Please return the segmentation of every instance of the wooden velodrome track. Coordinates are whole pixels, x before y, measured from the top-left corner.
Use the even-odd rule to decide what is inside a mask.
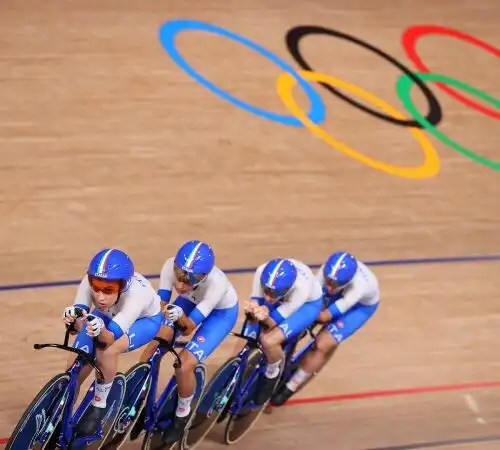
[[[251,268],[274,256],[292,256],[317,265],[332,251],[345,248],[370,263],[380,279],[383,303],[372,321],[344,345],[322,374],[297,397],[301,400],[264,417],[236,448],[307,448],[344,450],[432,448],[497,449],[500,444],[499,334],[500,308],[499,258],[500,136],[500,3],[442,0],[359,2],[344,0],[291,1],[280,0],[163,2],[155,0],[20,1],[4,0],[0,6],[0,267],[0,436],[7,437],[24,409],[42,385],[63,366],[64,355],[52,351],[34,352],[31,344],[62,339],[60,315],[75,293],[75,280],[82,276],[91,254],[105,246],[118,246],[131,253],[141,273],[154,274],[185,239],[200,238],[213,244],[220,268]],[[294,37],[307,32],[299,46],[304,60],[354,100],[379,113],[382,100],[413,121],[395,87],[402,73],[395,65],[361,45],[366,42],[386,52],[413,71],[420,71],[418,55],[431,73],[450,77],[481,91],[455,90],[466,98],[460,101],[429,80],[425,82],[441,109],[441,121],[428,131],[394,124],[359,109],[314,82],[295,87],[290,96],[283,64],[301,69],[293,53]],[[252,274],[246,269],[229,271],[242,300],[249,295]],[[312,97],[312,117],[299,122],[287,108],[295,95],[299,108],[310,109],[306,92]],[[211,372],[228,356],[236,342],[229,338],[208,362]],[[218,95],[181,69],[179,57],[221,90]],[[417,86],[409,94],[418,111],[426,115],[430,106]],[[320,34],[317,26],[356,37],[363,43],[349,42],[345,36]],[[221,448],[217,429],[200,448]],[[247,111],[224,97],[224,92],[260,110]],[[338,150],[344,144],[373,159],[362,163],[360,155]],[[135,353],[124,356],[121,369],[126,370],[139,356]],[[319,127],[339,140],[326,143]],[[227,37],[221,29],[206,30],[207,23],[237,34]],[[435,102],[429,120],[440,121]],[[170,363],[163,364],[164,380],[171,372]],[[463,155],[464,147],[484,159]],[[417,56],[411,53],[411,41],[416,39]],[[237,42],[241,35],[255,44]]]

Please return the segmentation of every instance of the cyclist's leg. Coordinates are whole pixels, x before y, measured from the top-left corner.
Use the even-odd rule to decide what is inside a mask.
[[[286,386],[289,390],[293,392],[297,390],[299,386],[309,379],[311,375],[321,369],[325,362],[327,356],[336,351],[339,345],[362,328],[366,322],[370,319],[377,309],[378,304],[370,306],[358,305],[349,310],[342,318],[332,321],[324,327],[316,339],[315,343],[312,347],[304,356],[299,368],[291,378]]]
[[[184,350],[179,354],[182,362],[181,367],[176,369],[176,377],[178,389],[178,402],[176,412],[176,418],[173,429],[169,431],[167,438],[169,442],[174,442],[181,438],[187,424],[191,415],[191,403],[193,399],[196,386],[196,380],[194,371],[199,362],[202,362],[214,352],[228,335],[236,323],[238,318],[238,303],[232,307],[225,309],[214,309],[202,323],[193,337],[186,345]]]
[[[255,401],[258,404],[263,404],[268,400],[274,391],[284,357],[282,345],[287,340],[297,337],[304,330],[314,323],[321,311],[322,305],[322,298],[315,301],[308,302],[303,305],[296,311],[280,323],[274,329],[267,333],[261,335],[261,341],[267,360],[267,364],[264,378],[260,389]]]
[[[128,336],[124,334],[105,349],[95,348],[96,361],[103,375],[103,379],[96,378],[94,388],[94,396],[89,407],[85,412],[84,416],[77,426],[77,433],[83,435],[90,435],[95,433],[106,414],[107,410],[107,398],[112,386],[117,371],[118,361],[118,355],[126,351],[128,347]],[[93,339],[87,335],[86,330],[83,328],[79,335],[75,341],[74,347],[92,352],[94,344]],[[107,328],[112,319],[95,308],[90,314],[102,318]]]
[[[85,325],[77,335],[73,344],[73,348],[79,349],[91,354],[94,350],[93,338],[87,334]],[[92,371],[92,366],[86,364],[82,369],[79,374],[77,390],[75,394],[78,398],[80,385],[85,381]],[[102,318],[106,326],[108,325],[111,320],[112,319],[102,313],[98,310],[94,309],[90,314],[97,316]],[[70,354],[67,360],[67,368],[69,368],[74,362],[76,358],[75,354]]]
[[[183,365],[176,370],[178,388],[180,397],[189,396],[193,393],[195,386],[194,370],[197,364],[205,360],[221,343],[228,335],[236,323],[238,315],[238,304],[226,309],[214,309],[202,323],[191,340],[186,344],[185,348],[180,355]]]
[[[139,319],[134,322],[127,333],[129,343],[127,351],[133,351],[151,342],[153,338],[159,335],[164,322],[164,314],[161,312],[156,315],[149,317],[144,317]]]
[[[93,400],[90,408],[82,425],[82,429],[85,434],[88,434],[95,430],[104,417],[107,411],[107,398],[113,384],[114,379],[117,373],[119,356],[123,353],[136,349],[150,342],[158,333],[163,320],[163,314],[159,312],[156,316],[140,318],[133,323],[127,332],[120,337],[110,345],[104,349],[97,349],[96,356],[98,364],[103,374],[104,380],[96,380]]]

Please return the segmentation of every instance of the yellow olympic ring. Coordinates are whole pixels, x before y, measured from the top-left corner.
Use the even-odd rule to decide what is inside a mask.
[[[407,167],[395,166],[369,157],[349,147],[329,134],[318,125],[316,125],[308,118],[306,113],[298,106],[293,96],[293,88],[296,83],[296,79],[286,72],[277,77],[276,85],[278,94],[285,105],[293,115],[299,119],[312,133],[334,148],[371,167],[402,178],[421,179],[433,177],[440,171],[440,159],[435,148],[422,131],[416,128],[410,128],[409,131],[420,144],[424,152],[425,160],[422,165],[415,167]],[[344,89],[370,103],[398,119],[405,119],[404,115],[383,100],[357,86],[326,74],[308,71],[299,71],[300,75],[308,81],[324,82]]]

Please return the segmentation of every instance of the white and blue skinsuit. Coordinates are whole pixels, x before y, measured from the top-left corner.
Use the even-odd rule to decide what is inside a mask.
[[[141,273],[134,272],[128,289],[120,293],[118,301],[105,312],[96,309],[92,309],[92,314],[102,318],[106,327],[114,336],[116,341],[124,334],[128,335],[129,344],[128,351],[134,350],[150,342],[157,334],[160,329],[164,316],[161,310],[160,298],[149,281]],[[87,274],[82,280],[78,288],[74,301],[74,305],[83,309],[88,313],[93,303],[92,289]],[[80,331],[73,346],[91,352],[93,345],[93,338],[88,336],[85,328]]]
[[[365,264],[358,260],[358,265],[356,273],[350,283],[342,291],[330,296],[327,292],[325,287],[324,292],[324,298],[327,308],[332,315],[332,319],[326,327],[334,339],[339,343],[345,340],[357,332],[375,312],[379,304],[380,298],[379,284],[375,275]],[[323,287],[325,283],[323,272],[323,266],[321,266],[316,275],[319,281]]]
[[[322,286],[310,268],[304,263],[295,259],[288,259],[297,268],[297,276],[293,285],[287,293],[284,298],[273,304],[268,304],[264,298],[264,291],[260,281],[262,273],[266,264],[263,264],[257,268],[254,277],[251,299],[268,308],[270,312],[270,318],[274,321],[284,334],[286,339],[293,338],[314,323],[321,311],[322,307]],[[248,322],[244,331],[244,335],[255,338],[260,328],[259,323]]]
[[[237,321],[239,308],[237,293],[230,281],[222,270],[214,266],[205,280],[188,293],[181,294],[174,300],[173,304],[182,308],[185,315],[199,327],[192,339],[185,348],[195,356],[198,361],[203,361],[213,352],[230,333]],[[162,301],[169,302],[171,297],[175,279],[174,270],[174,258],[169,258],[163,265],[160,276],[159,293]],[[164,325],[173,326],[165,320]]]

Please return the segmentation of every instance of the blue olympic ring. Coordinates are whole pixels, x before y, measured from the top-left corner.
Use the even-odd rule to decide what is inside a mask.
[[[277,114],[251,105],[237,98],[210,82],[191,67],[183,58],[175,47],[175,38],[180,31],[187,30],[196,30],[207,31],[233,40],[246,46],[267,58],[294,77],[303,89],[309,98],[311,105],[308,117],[312,122],[318,125],[324,122],[326,114],[326,108],[321,97],[306,80],[301,77],[289,64],[265,48],[244,37],[220,27],[199,21],[178,19],[166,22],[160,27],[159,38],[162,46],[170,56],[184,71],[198,82],[225,100],[247,111],[259,116],[289,126],[301,127],[305,126],[295,116]]]

